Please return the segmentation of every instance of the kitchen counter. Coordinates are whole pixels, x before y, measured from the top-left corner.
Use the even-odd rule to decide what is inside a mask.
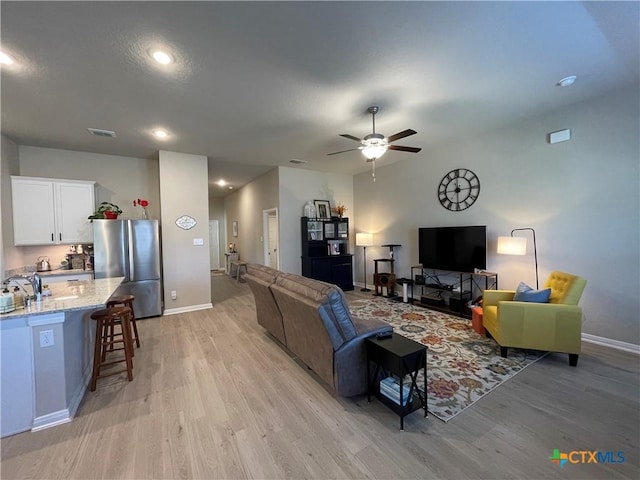
[[[30,307],[18,309],[8,313],[0,314],[0,321],[5,319],[46,314],[64,311],[82,310],[92,308],[104,307],[108,299],[122,282],[125,277],[116,277],[103,279],[56,283],[49,285],[52,296],[43,296],[40,302],[32,301]],[[63,272],[72,272],[70,269]]]
[[[65,281],[50,284],[51,296],[44,297],[40,302],[32,301],[31,306],[0,315],[0,350],[2,357],[0,364],[0,389],[2,393],[2,407],[0,411],[0,436],[4,437],[28,430],[34,431],[68,422],[74,417],[88,386],[92,369],[96,322],[89,317],[93,311],[103,308],[110,297],[122,282],[124,277],[106,279]]]

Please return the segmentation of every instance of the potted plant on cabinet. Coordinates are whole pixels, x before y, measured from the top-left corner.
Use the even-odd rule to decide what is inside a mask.
[[[102,202],[96,211],[92,215],[87,218],[91,220],[96,219],[116,219],[122,212],[119,206],[112,203],[106,202]]]

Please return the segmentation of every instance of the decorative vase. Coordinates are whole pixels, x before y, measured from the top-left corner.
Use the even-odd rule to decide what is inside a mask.
[[[304,216],[310,218],[316,218],[316,208],[312,201],[308,201],[305,205],[303,211]]]
[[[143,207],[142,219],[147,220],[148,218],[148,216],[146,207]]]
[[[116,212],[110,211],[104,211],[105,219],[117,219],[118,215]]]

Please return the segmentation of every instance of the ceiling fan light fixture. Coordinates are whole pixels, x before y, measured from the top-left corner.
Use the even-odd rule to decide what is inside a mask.
[[[388,142],[384,136],[380,134],[373,133],[366,136],[362,141],[363,147],[362,151],[365,157],[369,160],[380,158],[387,150],[388,146]]]
[[[373,145],[368,145],[363,148],[362,152],[366,158],[370,160],[379,158],[387,151],[387,147],[383,145],[377,144],[371,144]]]

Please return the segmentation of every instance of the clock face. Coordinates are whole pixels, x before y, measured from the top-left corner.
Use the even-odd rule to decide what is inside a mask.
[[[452,211],[461,211],[467,209],[475,202],[479,195],[480,189],[480,183],[478,178],[475,173],[467,169],[459,168],[451,171],[443,177],[438,188],[438,197],[442,206]]]

